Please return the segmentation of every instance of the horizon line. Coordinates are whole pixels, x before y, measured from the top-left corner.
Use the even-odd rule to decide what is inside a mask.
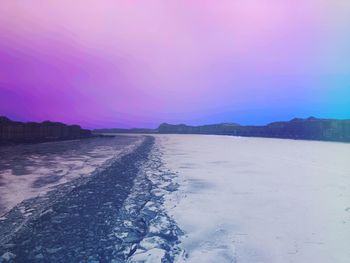
[[[322,118],[311,116],[310,117],[304,118],[295,117],[291,119],[287,120],[278,120],[259,125],[257,124],[241,125],[240,123],[236,122],[226,122],[210,123],[195,125],[188,124],[181,122],[176,123],[162,122],[155,128],[136,127],[126,128],[115,127],[111,128],[95,128],[91,130],[110,130],[114,129],[127,130],[139,129],[150,130],[157,130],[160,126],[164,124],[178,126],[178,125],[182,125],[194,127],[206,126],[215,125],[219,125],[232,124],[244,127],[251,126],[259,127],[266,126],[270,124],[281,122],[290,122],[294,120],[313,120],[311,119],[318,120],[341,121],[350,121],[350,119],[344,118],[346,119],[334,118]]]

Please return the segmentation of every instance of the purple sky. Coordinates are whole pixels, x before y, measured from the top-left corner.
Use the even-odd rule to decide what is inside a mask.
[[[261,124],[276,120],[285,120],[295,117],[309,117],[350,118],[350,2],[339,0],[273,0],[171,1],[104,1],[80,0],[24,1],[2,0],[0,6],[0,114],[18,120],[51,120],[80,124],[85,127],[155,127],[162,122],[197,124],[221,122],[239,122],[243,124]]]

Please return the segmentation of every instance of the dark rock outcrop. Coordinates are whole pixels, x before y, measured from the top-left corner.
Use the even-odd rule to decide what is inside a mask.
[[[350,142],[350,120],[319,119],[317,118],[311,117],[307,119],[294,119],[288,122],[274,122],[264,126],[241,126],[237,124],[223,124],[199,126],[189,126],[182,124],[178,125],[164,124],[159,125],[158,132],[168,134],[172,133],[179,134],[206,134],[227,135],[231,135],[249,137],[287,138],[290,139],[318,140],[325,141],[331,141]]]
[[[0,144],[23,143],[31,143],[61,140],[77,139],[89,137],[92,135],[90,130],[83,129],[78,125],[66,125],[62,123],[56,122],[45,121],[41,123],[31,122],[26,123],[13,121],[5,117],[0,117]]]

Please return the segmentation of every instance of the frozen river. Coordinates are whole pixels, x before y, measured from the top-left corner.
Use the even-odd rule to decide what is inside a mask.
[[[185,233],[181,240],[181,248],[186,252],[178,261],[192,262],[285,263],[308,263],[312,262],[325,263],[350,263],[350,144],[256,138],[243,138],[223,136],[165,135],[157,138],[163,152],[163,158],[167,167],[177,173],[177,181],[180,186],[179,191],[167,195],[165,204],[169,213]]]
[[[225,136],[183,135],[154,135],[155,139],[143,136],[123,136],[10,147],[0,148],[0,260],[12,262],[126,262],[170,263],[175,262],[208,263],[350,263],[350,144]]]

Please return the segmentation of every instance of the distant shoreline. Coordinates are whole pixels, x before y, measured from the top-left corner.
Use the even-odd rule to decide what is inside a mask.
[[[45,121],[40,123],[34,122],[26,122],[28,123],[13,121],[6,117],[0,115],[0,146],[4,145],[25,144],[48,142],[55,141],[72,140],[79,139],[90,138],[94,136],[91,131],[86,129],[82,129],[79,125],[68,125],[58,122]]]
[[[248,137],[275,138],[285,139],[323,141],[344,142],[350,142],[350,120],[324,119],[310,117],[306,119],[299,118],[295,118],[289,121],[281,121],[259,126],[251,125],[244,126],[236,123],[225,123],[194,126],[183,124],[172,124],[164,123],[155,129],[140,128],[124,129],[120,128],[87,130],[82,128],[78,125],[67,125],[62,123],[47,121],[39,123],[33,122],[26,123],[13,121],[5,117],[0,117],[0,146],[7,145],[38,143],[47,142],[91,138],[98,136],[110,136],[107,134],[118,134],[122,133],[133,134],[191,134],[214,135],[222,135]]]
[[[269,124],[261,126],[257,126],[251,125],[245,126],[235,123],[227,123],[193,126],[182,124],[173,124],[163,123],[156,129],[145,129],[141,128],[125,129],[116,128],[114,129],[97,129],[93,130],[93,134],[124,133],[137,134],[141,133],[152,134],[191,134],[214,135],[223,135],[247,137],[275,138],[284,139],[322,141],[345,142],[350,142],[350,120],[322,119],[311,117],[306,119],[297,118],[287,121],[273,122]]]

